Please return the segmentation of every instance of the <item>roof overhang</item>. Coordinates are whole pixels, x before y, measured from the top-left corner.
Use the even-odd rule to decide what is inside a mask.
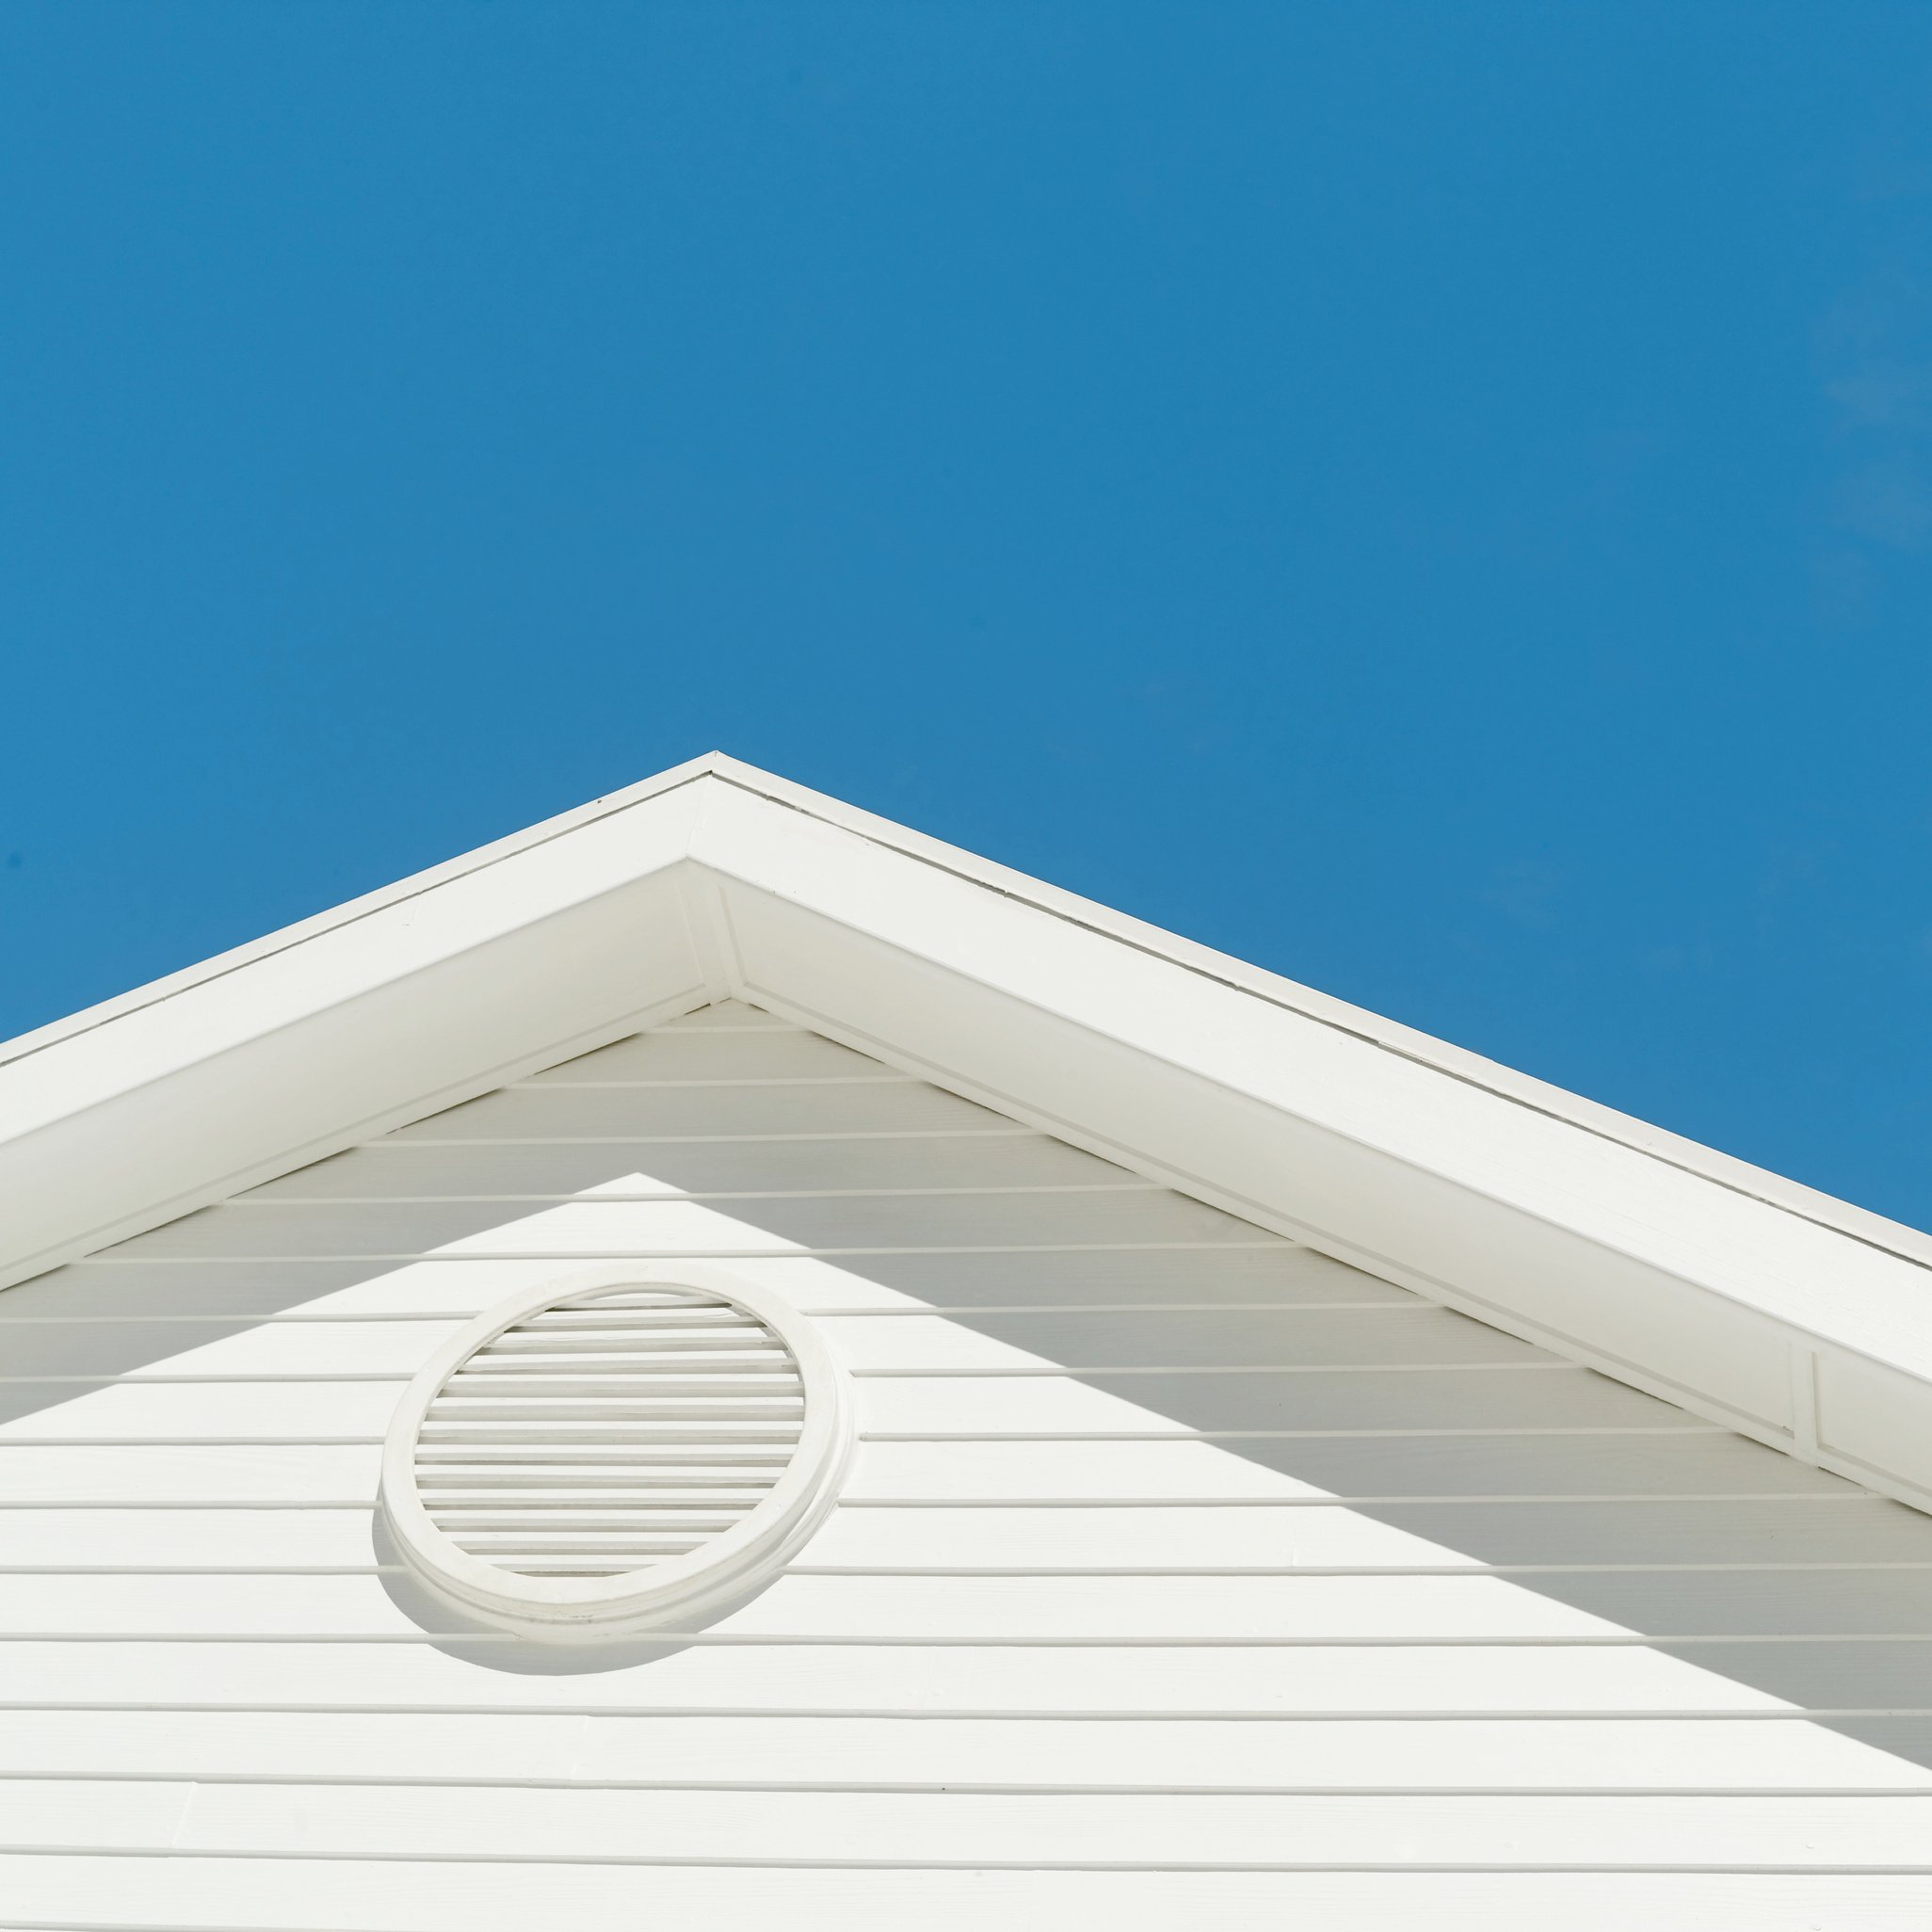
[[[1924,1236],[716,754],[0,1047],[0,1285],[18,1280],[535,1070],[725,995],[735,995],[1816,1463],[1932,1508],[1932,1242]]]

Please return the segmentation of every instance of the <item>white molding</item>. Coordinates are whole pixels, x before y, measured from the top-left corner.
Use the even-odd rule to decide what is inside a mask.
[[[733,993],[1752,1435],[1923,1505],[1932,1499],[1932,1239],[716,755],[53,1030],[0,1070],[0,1193],[24,1206],[0,1233],[0,1282],[15,1278],[342,1146],[377,1121],[395,1125],[621,1028]]]
[[[381,1122],[395,1125],[710,999],[676,907],[695,795],[688,782],[575,821],[567,830],[445,869],[433,885],[362,901],[245,960],[132,994],[112,1014],[0,1064],[0,1196],[9,1203],[0,1245],[0,1283],[18,1280],[350,1144]]]
[[[719,754],[696,762],[737,790],[838,829],[1144,952],[1213,982],[1237,989],[1536,1112],[1572,1125],[1932,1268],[1932,1235],[1658,1127],[1275,974]]]
[[[128,991],[0,1043],[0,1067],[21,1060],[45,1048],[165,1000],[419,896],[439,886],[484,870],[591,824],[677,789],[714,771],[721,762],[716,754],[708,754],[523,829]]]

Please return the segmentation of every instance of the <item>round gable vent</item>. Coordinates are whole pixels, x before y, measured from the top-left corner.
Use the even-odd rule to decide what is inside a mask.
[[[781,1564],[822,1519],[842,1474],[851,1433],[845,1377],[808,1321],[775,1296],[708,1267],[607,1266],[527,1291],[491,1309],[453,1338],[411,1382],[385,1444],[380,1488],[385,1517],[403,1554],[427,1581],[470,1614],[533,1637],[583,1642],[652,1629],[677,1629],[754,1586]]]

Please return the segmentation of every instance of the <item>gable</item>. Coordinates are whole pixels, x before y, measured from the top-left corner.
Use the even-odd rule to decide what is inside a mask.
[[[1921,1661],[1932,1634],[1932,1522],[1911,1510],[809,1032],[729,1002],[554,1067],[86,1258],[0,1296],[7,1409],[0,1430],[0,1763],[14,1821],[0,1863],[4,1912],[54,1922],[458,1928],[540,1924],[561,1896],[583,1926],[632,1924],[643,1895],[710,1924],[796,1923],[977,1924],[991,1894],[1025,1924],[1105,1911],[1133,1925],[1207,1909],[1232,1924],[1377,1923],[1421,1881],[1430,1922],[1743,1926],[1911,1923],[1932,1810],[1932,1729]],[[383,1546],[374,1504],[379,1442],[406,1381],[457,1326],[505,1296],[592,1264],[695,1262],[743,1273],[813,1322],[849,1370],[861,1441],[831,1517],[765,1588],[715,1622],[557,1667],[517,1638],[448,1616]]]
[[[733,994],[1241,1216],[1786,1451],[1921,1505],[1932,1502],[1932,1246],[1922,1236],[717,756],[711,757],[23,1041],[0,1069],[0,1182],[9,1200],[0,1280],[19,1279],[539,1069]]]

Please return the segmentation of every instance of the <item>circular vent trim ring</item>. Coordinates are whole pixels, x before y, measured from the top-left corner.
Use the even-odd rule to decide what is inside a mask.
[[[430,1359],[405,1390],[385,1441],[380,1475],[381,1514],[401,1554],[420,1578],[462,1611],[499,1627],[543,1640],[588,1642],[649,1631],[685,1628],[769,1578],[816,1528],[835,1499],[854,1435],[847,1377],[811,1321],[780,1296],[717,1268],[695,1264],[626,1264],[600,1266],[548,1280],[499,1302],[459,1329]],[[768,1493],[730,1527],[687,1552],[627,1572],[594,1576],[525,1574],[466,1551],[435,1522],[418,1489],[417,1447],[429,1409],[454,1375],[517,1324],[566,1303],[627,1289],[680,1291],[726,1302],[754,1318],[790,1351],[802,1390],[802,1416],[791,1457]]]

